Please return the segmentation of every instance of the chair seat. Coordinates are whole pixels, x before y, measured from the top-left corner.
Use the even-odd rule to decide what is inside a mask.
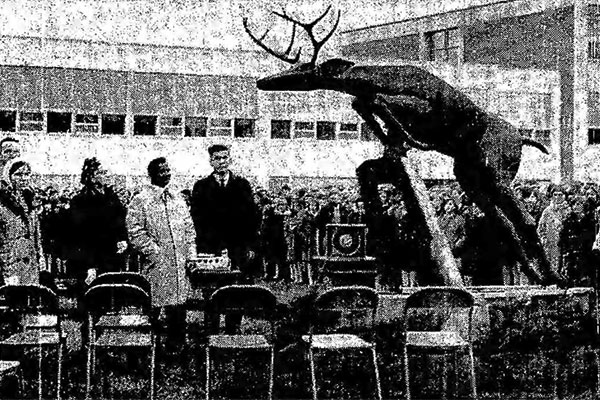
[[[126,314],[122,315],[105,315],[100,317],[95,325],[97,327],[107,328],[112,327],[119,328],[130,327],[134,328],[147,327],[147,328],[151,327],[150,320],[147,315],[137,314]]]
[[[373,344],[353,334],[318,334],[312,336],[312,343],[309,335],[303,335],[302,340],[310,345],[314,348],[325,349],[359,348],[369,348],[373,347]]]
[[[20,362],[18,361],[4,361],[0,360],[0,376],[5,375],[3,374],[9,373],[16,370],[20,367]]]
[[[152,347],[152,336],[150,333],[142,332],[136,332],[120,330],[106,330],[99,335],[94,342],[94,345],[98,347]]]
[[[0,342],[1,345],[24,346],[53,345],[57,345],[67,337],[63,334],[59,339],[59,333],[55,331],[28,331],[15,334]]]
[[[269,349],[272,347],[269,343],[264,335],[211,335],[208,339],[208,346],[215,348],[223,348],[256,349]]]
[[[470,346],[469,345],[468,341],[461,337],[458,332],[452,331],[407,331],[406,346],[412,348],[432,349],[449,350],[466,347]]]

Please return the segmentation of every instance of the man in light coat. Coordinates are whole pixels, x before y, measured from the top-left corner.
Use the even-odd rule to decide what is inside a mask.
[[[152,305],[157,311],[164,309],[167,328],[166,350],[171,352],[180,349],[185,340],[185,311],[182,306],[188,298],[189,282],[186,276],[185,267],[186,259],[195,255],[195,233],[189,210],[183,197],[176,191],[170,189],[169,184],[171,177],[169,166],[164,156],[151,161],[148,166],[148,172],[151,184],[134,197],[129,206],[126,221],[131,246],[141,254],[141,273],[147,277],[151,284]]]

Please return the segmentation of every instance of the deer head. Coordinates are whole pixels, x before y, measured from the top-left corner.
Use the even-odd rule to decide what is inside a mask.
[[[340,19],[340,11],[338,10],[337,17],[333,27],[321,40],[317,40],[313,31],[314,27],[329,13],[331,5],[320,16],[311,22],[305,23],[299,21],[293,18],[284,12],[272,12],[277,16],[292,23],[292,35],[290,43],[286,50],[282,52],[277,52],[266,45],[264,41],[269,31],[268,29],[260,38],[253,34],[248,25],[247,17],[243,19],[243,24],[247,33],[256,44],[268,53],[287,63],[294,65],[291,69],[257,80],[257,87],[262,90],[301,91],[323,89],[327,82],[322,72],[321,66],[334,60],[318,65],[317,62],[319,51],[336,30]],[[303,28],[306,32],[311,42],[313,49],[313,53],[310,62],[304,63],[299,63],[302,48],[300,48],[292,55],[293,46],[295,40],[297,27]],[[346,61],[347,67],[353,64]],[[337,61],[344,62],[344,60],[338,60]]]

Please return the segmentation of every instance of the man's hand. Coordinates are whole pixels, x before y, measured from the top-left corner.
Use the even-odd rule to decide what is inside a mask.
[[[90,268],[92,269],[88,269],[87,274],[87,278],[86,276],[85,283],[88,285],[90,285],[97,275],[97,270],[94,268]]]
[[[253,250],[248,250],[247,253],[247,257],[249,261],[253,260],[254,259],[256,254],[255,253]]]
[[[117,249],[117,254],[122,254],[128,247],[128,245],[126,241],[120,241],[116,243]]]

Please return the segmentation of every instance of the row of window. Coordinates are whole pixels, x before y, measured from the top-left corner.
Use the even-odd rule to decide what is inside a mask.
[[[11,132],[30,132],[69,133],[99,135],[124,135],[126,131],[126,116],[121,114],[75,114],[67,112],[20,112],[9,110],[0,110],[0,131]],[[251,138],[255,137],[255,120],[243,118],[213,118],[198,116],[177,116],[133,115],[133,135],[138,136],[207,137],[220,137]],[[271,120],[271,138],[278,139],[361,140],[374,140],[372,133],[365,124],[324,121]]]

